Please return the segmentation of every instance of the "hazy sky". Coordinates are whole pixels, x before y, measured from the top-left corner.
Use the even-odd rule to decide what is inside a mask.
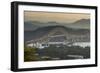
[[[54,22],[67,23],[71,23],[81,19],[90,19],[90,14],[82,13],[64,13],[50,12],[39,12],[29,11],[25,11],[24,14],[24,20],[27,21],[34,21],[47,22]]]

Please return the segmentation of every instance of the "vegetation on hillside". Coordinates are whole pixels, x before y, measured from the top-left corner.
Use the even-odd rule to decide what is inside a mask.
[[[90,47],[85,47],[85,48],[78,46],[69,46],[71,47],[67,46],[63,46],[59,47],[53,46],[51,46],[46,48],[40,49],[36,48],[26,47],[24,49],[24,60],[25,62],[29,61],[27,62],[32,61],[42,61],[49,60],[53,60],[57,59],[62,60],[77,59],[79,58],[76,57],[68,57],[68,55],[76,55],[83,56],[83,60],[84,59],[90,58]]]

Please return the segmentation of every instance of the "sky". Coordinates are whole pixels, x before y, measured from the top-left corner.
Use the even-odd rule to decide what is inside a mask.
[[[53,22],[66,23],[72,23],[78,20],[83,19],[90,19],[90,14],[86,13],[64,13],[58,12],[60,13],[56,12],[43,12],[29,11],[24,11],[24,21],[34,21],[45,22],[43,23],[48,22]]]

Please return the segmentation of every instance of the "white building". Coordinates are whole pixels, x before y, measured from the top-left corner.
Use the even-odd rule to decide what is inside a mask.
[[[49,47],[51,45],[55,45],[56,47],[60,47],[61,45],[65,45],[69,42],[66,42],[66,36],[64,35],[54,35],[56,36],[52,36],[48,37],[48,42],[46,44],[45,42],[39,43],[39,41],[36,41],[38,42],[28,44],[27,46],[32,47],[40,48],[41,49],[47,47]]]

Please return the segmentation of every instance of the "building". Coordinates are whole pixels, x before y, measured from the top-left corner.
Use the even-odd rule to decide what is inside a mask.
[[[40,42],[38,41],[34,43],[30,43],[26,45],[29,47],[34,47],[42,49],[42,48],[49,47],[51,45],[56,45],[54,46],[59,47],[67,44],[66,40],[66,36],[64,35],[57,35],[53,36],[49,36],[47,41],[45,42]]]

